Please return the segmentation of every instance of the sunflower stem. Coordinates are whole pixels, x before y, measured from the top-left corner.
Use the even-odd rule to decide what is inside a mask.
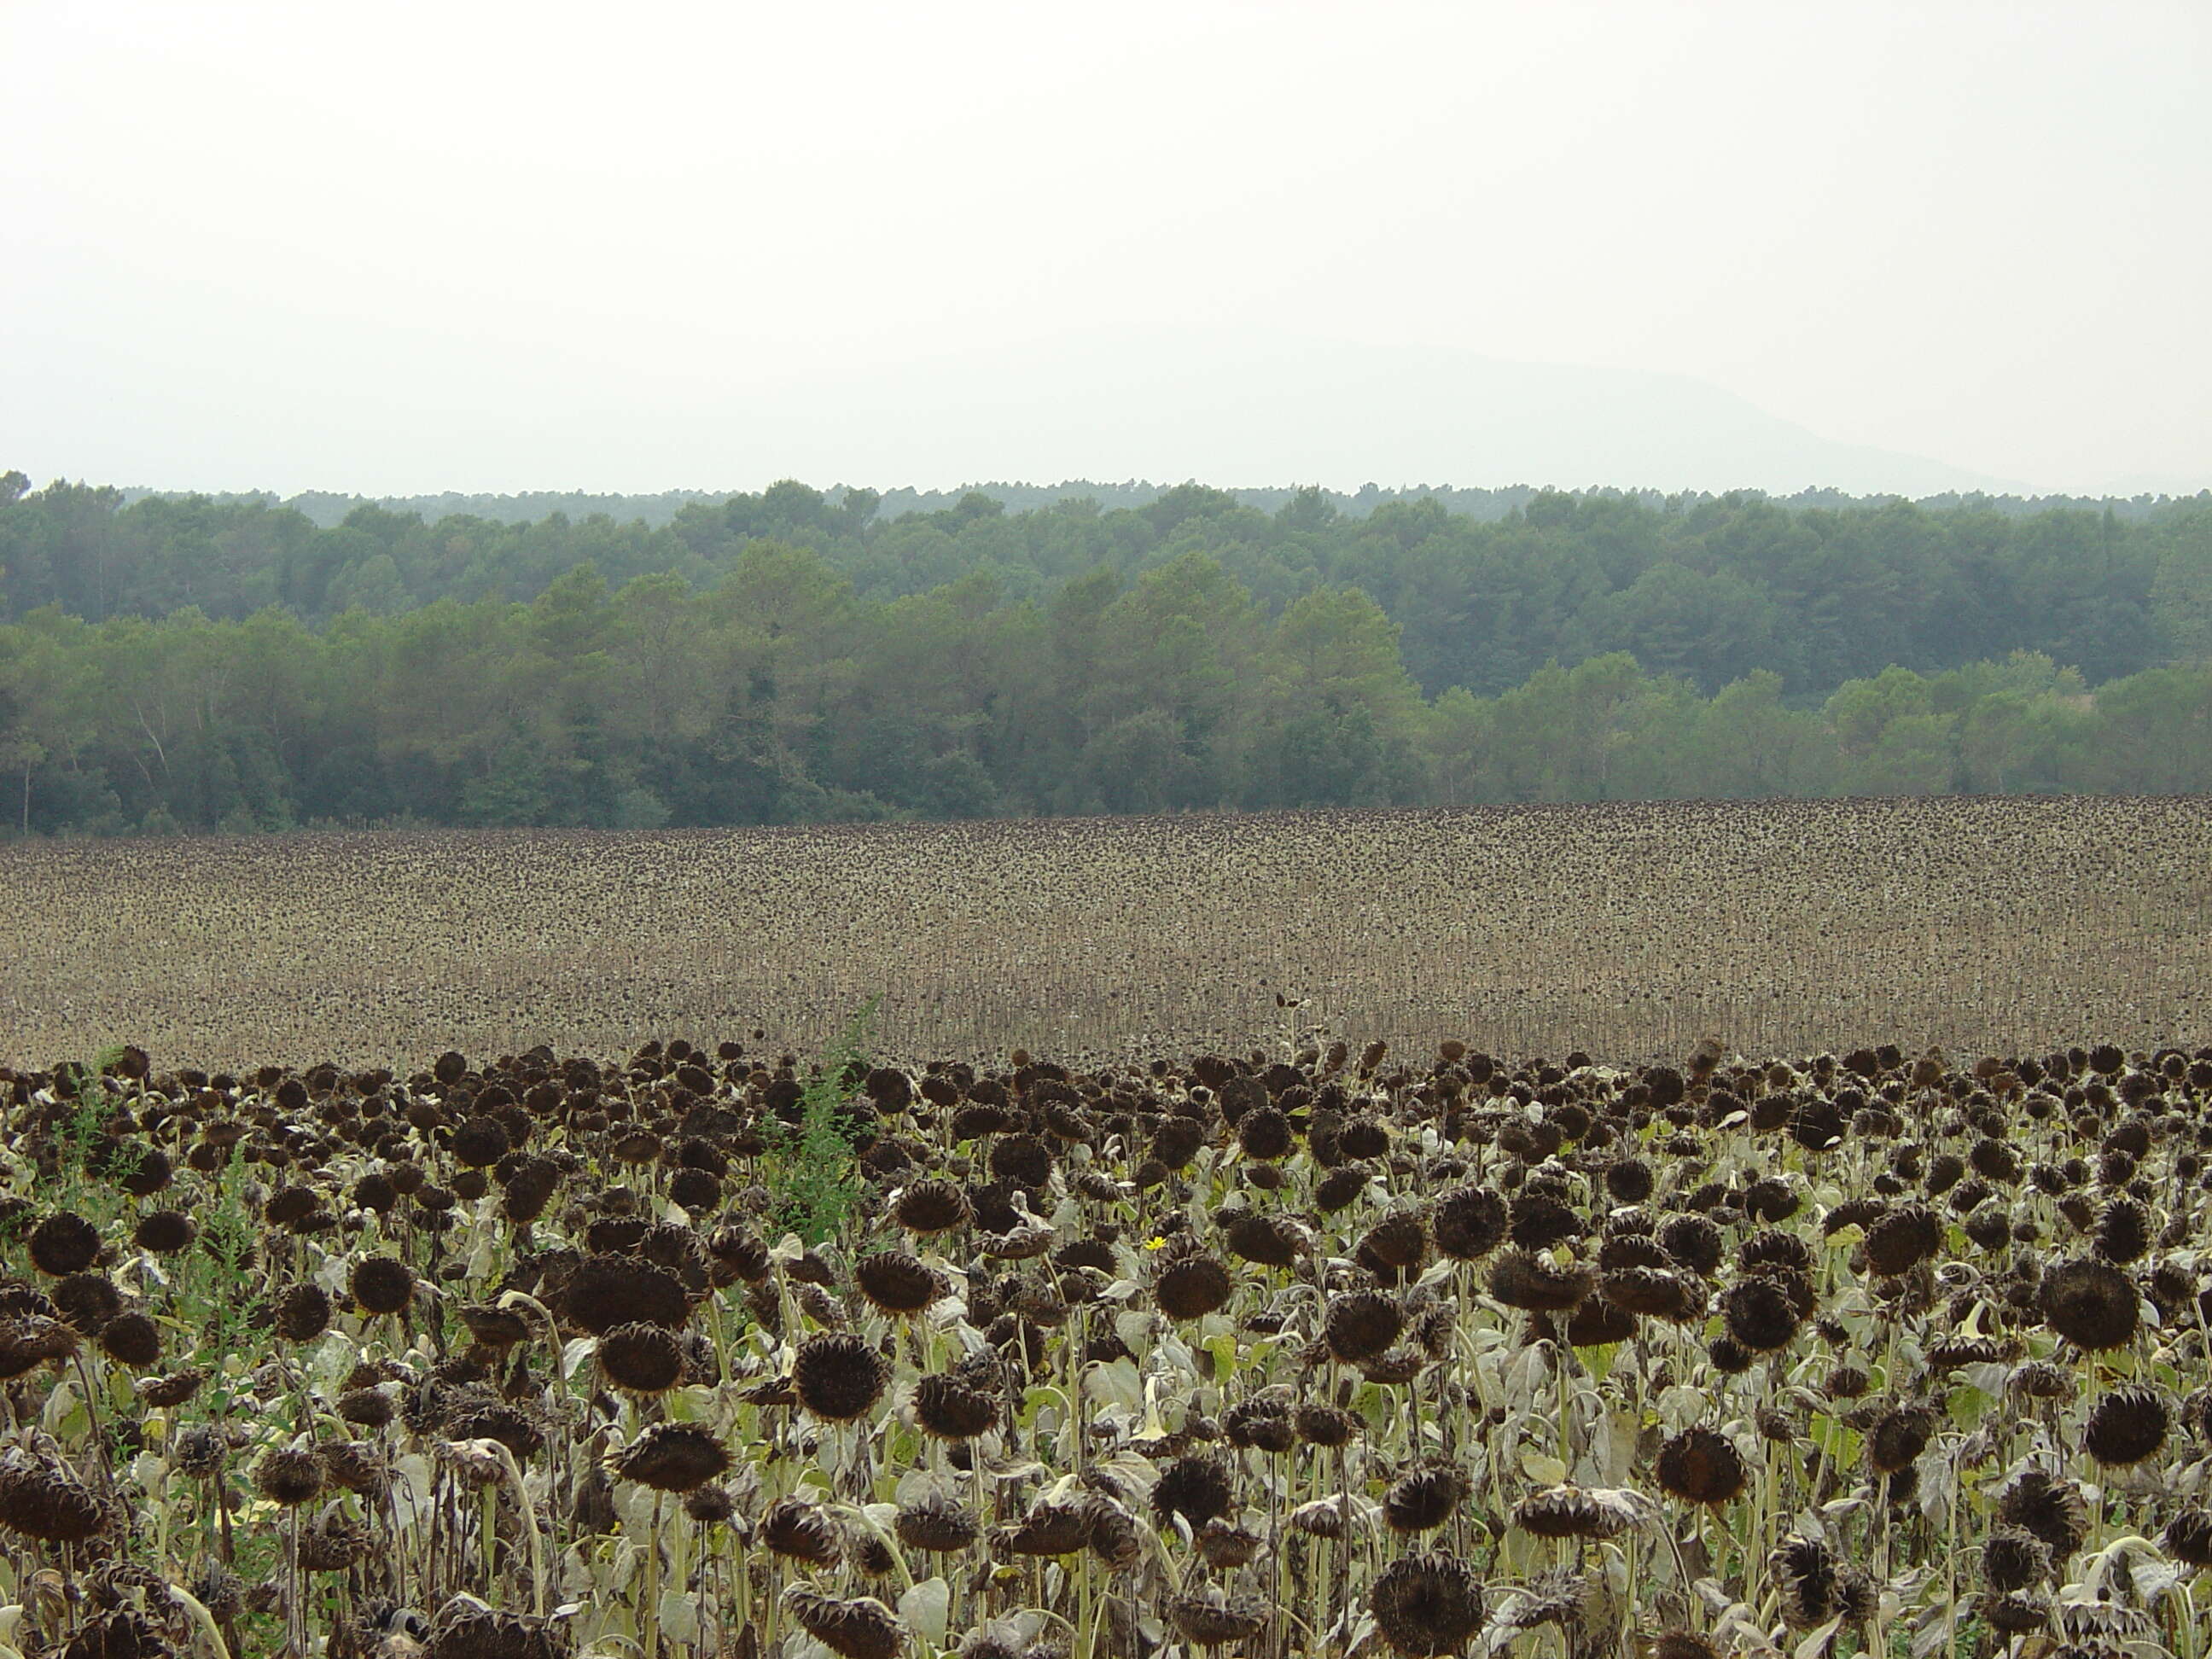
[[[657,1489],[653,1498],[653,1522],[649,1534],[643,1541],[645,1551],[644,1583],[639,1610],[640,1626],[644,1638],[645,1659],[655,1659],[659,1650],[659,1621],[658,1617],[661,1520],[663,1496]]]

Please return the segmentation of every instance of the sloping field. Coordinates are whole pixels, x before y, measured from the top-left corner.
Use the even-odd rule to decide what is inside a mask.
[[[662,833],[374,834],[240,840],[27,844],[0,852],[0,1060],[40,1065],[129,1040],[166,1059],[223,1066],[278,1054],[404,1066],[451,1046],[491,1053],[538,1042],[611,1052],[652,1033],[819,1044],[876,997],[878,1050],[908,1056],[997,1053],[1017,1042],[1071,1059],[1250,1043],[1298,1024],[1423,1043],[1449,1034],[1502,1054],[1678,1054],[1710,1033],[1740,1052],[1806,1052],[1850,1042],[1941,1042],[1978,1053],[2025,1049],[2091,1036],[2139,1044],[2212,1042],[2212,803],[2200,799],[1689,803]]]

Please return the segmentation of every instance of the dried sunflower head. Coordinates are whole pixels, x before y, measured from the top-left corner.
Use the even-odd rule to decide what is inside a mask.
[[[1164,1607],[1169,1620],[1187,1642],[1204,1650],[1250,1639],[1267,1626],[1267,1611],[1261,1605],[1230,1602],[1217,1589],[1210,1594],[1188,1594],[1170,1597]]]
[[[1223,1224],[1223,1238],[1230,1251],[1238,1258],[1258,1265],[1279,1267],[1290,1267],[1297,1260],[1304,1243],[1296,1230],[1285,1219],[1249,1209],[1238,1211]]]
[[[380,1428],[389,1424],[396,1414],[397,1408],[391,1395],[382,1387],[348,1389],[339,1395],[337,1404],[338,1415],[345,1422],[369,1429]]]
[[[154,1255],[172,1255],[188,1248],[198,1234],[197,1225],[188,1215],[177,1210],[151,1211],[142,1216],[132,1235],[137,1246]]]
[[[1218,1310],[1231,1299],[1235,1284],[1227,1268],[1214,1257],[1202,1253],[1180,1255],[1165,1263],[1156,1274],[1152,1288],[1155,1301],[1162,1312],[1176,1320],[1195,1319]]]
[[[1579,1569],[1565,1565],[1539,1575],[1515,1589],[1513,1600],[1499,1610],[1499,1620],[1514,1630],[1530,1630],[1550,1625],[1564,1627],[1581,1625],[1592,1601],[1592,1583]]]
[[[1467,1477],[1456,1468],[1445,1466],[1435,1466],[1411,1472],[1391,1485],[1384,1499],[1384,1519],[1392,1530],[1404,1534],[1416,1534],[1432,1530],[1445,1524],[1472,1490]]]
[[[1400,1208],[1377,1221],[1362,1236],[1354,1253],[1364,1267],[1389,1274],[1384,1282],[1393,1282],[1417,1269],[1425,1257],[1428,1241],[1427,1229],[1419,1212]]]
[[[568,1650],[558,1626],[545,1620],[498,1611],[471,1595],[456,1595],[443,1606],[434,1619],[422,1648],[422,1659],[562,1659]]]
[[[998,1419],[998,1401],[994,1394],[976,1387],[957,1374],[929,1372],[916,1382],[912,1398],[912,1411],[917,1425],[936,1438],[959,1441],[970,1439],[991,1431]]]
[[[1983,1618],[1992,1630],[2009,1638],[2047,1628],[2052,1610],[2046,1599],[2028,1592],[2009,1592],[1981,1598],[1978,1605]],[[2071,1648],[2058,1649],[2061,1653],[2074,1653]]]
[[[730,1454],[711,1431],[696,1424],[661,1423],[653,1425],[608,1462],[611,1474],[664,1492],[685,1492],[720,1477],[730,1466]]]
[[[526,1403],[503,1400],[482,1385],[471,1385],[445,1391],[436,1402],[436,1413],[447,1435],[456,1439],[490,1438],[506,1446],[518,1460],[527,1460],[545,1446],[547,1425],[541,1415]]]
[[[137,1369],[149,1368],[159,1361],[161,1351],[159,1330],[151,1318],[141,1312],[127,1311],[107,1322],[100,1334],[100,1347],[118,1363]]]
[[[1403,1327],[1403,1316],[1396,1302],[1379,1291],[1360,1291],[1338,1296],[1329,1302],[1322,1325],[1322,1340],[1337,1359],[1355,1363],[1377,1357],[1395,1342]]]
[[[311,1572],[336,1572],[347,1571],[366,1554],[373,1542],[367,1528],[334,1507],[321,1514],[299,1534],[298,1557],[301,1570]]]
[[[288,1286],[277,1297],[273,1309],[274,1329],[287,1341],[303,1344],[320,1337],[330,1326],[333,1310],[329,1295],[319,1284],[303,1280]]]
[[[692,1304],[681,1279],[660,1267],[632,1255],[603,1253],[586,1257],[569,1272],[561,1285],[556,1310],[569,1323],[590,1334],[601,1336],[620,1325],[642,1322],[678,1330],[689,1321]]]
[[[1080,1504],[1040,1500],[1016,1524],[994,1528],[990,1535],[993,1552],[1002,1556],[1060,1556],[1083,1550],[1089,1538],[1089,1522],[1085,1510]]]
[[[1565,1324],[1565,1339],[1570,1346],[1579,1348],[1601,1346],[1628,1340],[1635,1336],[1640,1322],[1637,1315],[1601,1295],[1589,1296],[1572,1312]]]
[[[882,1251],[862,1259],[854,1271],[855,1284],[864,1297],[880,1311],[894,1315],[911,1315],[924,1311],[945,1293],[943,1278],[913,1255],[902,1251]]]
[[[1520,1502],[1514,1512],[1514,1524],[1535,1535],[1548,1538],[1575,1537],[1599,1540],[1613,1538],[1640,1521],[1649,1503],[1621,1489],[1583,1487],[1570,1482],[1540,1490]]]
[[[2153,1389],[2137,1385],[2124,1385],[2112,1389],[2097,1401],[2081,1435],[2081,1449],[2098,1462],[2108,1466],[2124,1466],[2141,1462],[2155,1455],[2165,1443],[2170,1425],[2170,1414],[2163,1398]]]
[[[1705,1292],[1676,1273],[1662,1268],[1627,1265],[1604,1272],[1599,1282],[1600,1295],[1607,1302],[1630,1314],[1679,1322],[1694,1317],[1704,1305]]]
[[[2002,1524],[2021,1529],[2044,1542],[2056,1559],[2063,1561],[2077,1551],[2088,1529],[2087,1504],[2078,1485],[2041,1470],[2031,1469],[2019,1476],[2000,1498],[1996,1515]]]
[[[1490,1270],[1489,1291],[1492,1297],[1504,1305],[1534,1313],[1565,1312],[1573,1310],[1591,1291],[1595,1278],[1589,1269],[1579,1266],[1563,1269],[1536,1252],[1515,1248],[1498,1256]]]
[[[2044,1361],[2028,1361],[2017,1367],[2008,1379],[2008,1388],[2026,1398],[2038,1400],[2066,1400],[2074,1394],[2074,1381],[2068,1372],[2058,1366]]]
[[[953,1231],[969,1224],[973,1212],[967,1194],[957,1182],[934,1179],[919,1182],[903,1189],[893,1206],[893,1216],[902,1228],[918,1235],[926,1236]]]
[[[827,1595],[800,1584],[786,1589],[783,1599],[793,1617],[809,1635],[843,1659],[892,1659],[904,1645],[904,1628],[888,1607],[874,1597],[844,1599]]]
[[[1941,1251],[1943,1241],[1942,1219],[1933,1209],[1920,1204],[1906,1204],[1878,1215],[1867,1227],[1863,1247],[1870,1270],[1883,1277],[1898,1278]]]
[[[1352,1413],[1325,1404],[1310,1403],[1299,1406],[1296,1414],[1297,1431],[1308,1443],[1326,1449],[1346,1445],[1362,1430],[1364,1421]]]
[[[190,1587],[192,1594],[217,1620],[234,1620],[245,1610],[245,1584],[234,1571],[218,1563],[211,1564],[194,1578]]]
[[[2095,1352],[2121,1347],[2134,1337],[2139,1322],[2140,1299],[2135,1285],[2118,1267],[2096,1257],[2081,1257],[2051,1265],[2044,1271],[2039,1291],[2039,1306],[2045,1322],[2057,1334],[2086,1350]]]
[[[31,1232],[27,1243],[33,1265],[41,1273],[56,1279],[88,1271],[99,1256],[102,1243],[96,1225],[72,1211],[62,1210],[41,1221]]]
[[[888,1382],[890,1366],[878,1351],[864,1338],[854,1334],[835,1333],[814,1336],[801,1344],[793,1370],[793,1384],[803,1405],[817,1416],[830,1421],[850,1421],[866,1415],[881,1398]]]
[[[684,1494],[683,1507],[687,1516],[702,1525],[728,1524],[736,1512],[735,1500],[726,1486],[708,1483]]]
[[[177,1471],[191,1478],[205,1478],[219,1472],[230,1449],[225,1438],[207,1425],[195,1425],[176,1437],[172,1457]]]
[[[1732,1501],[1742,1493],[1748,1478],[1745,1461],[1733,1442],[1714,1431],[1693,1425],[1669,1438],[1661,1448],[1654,1469],[1659,1487],[1669,1495],[1686,1502],[1717,1506]]]
[[[1346,1525],[1342,1501],[1331,1498],[1309,1501],[1292,1510],[1288,1518],[1290,1526],[1297,1532],[1314,1537],[1337,1538],[1344,1535]]]
[[[1710,1279],[1720,1267],[1724,1243],[1717,1225],[1703,1215],[1685,1213],[1672,1217],[1661,1225],[1655,1235],[1657,1243],[1678,1266]]]
[[[901,1506],[893,1525],[901,1542],[909,1549],[938,1553],[955,1553],[969,1548],[980,1535],[980,1525],[965,1506],[941,1496]]]
[[[294,1507],[309,1502],[322,1492],[326,1474],[321,1460],[303,1437],[286,1446],[273,1448],[264,1453],[254,1467],[252,1479],[261,1495],[282,1507]]]
[[[609,1381],[628,1392],[654,1395],[673,1388],[683,1374],[684,1349],[675,1334],[665,1327],[647,1323],[634,1323],[616,1327],[599,1340],[599,1361]]]
[[[1893,1474],[1910,1468],[1923,1452],[1933,1436],[1936,1415],[1931,1407],[1915,1402],[1886,1410],[1873,1424],[1864,1444],[1869,1467],[1878,1474]]]
[[[204,1368],[187,1367],[168,1375],[141,1378],[136,1385],[140,1397],[148,1406],[160,1408],[173,1407],[188,1403],[197,1394],[206,1380],[207,1373]]]
[[[1256,1399],[1238,1402],[1222,1414],[1223,1434],[1232,1446],[1273,1454],[1286,1453],[1297,1443],[1297,1432],[1287,1407],[1273,1401]]]
[[[23,1376],[42,1364],[67,1359],[77,1352],[82,1340],[75,1329],[58,1320],[35,1314],[22,1314],[0,1320],[0,1381]]]
[[[411,1298],[416,1281],[413,1271],[405,1263],[390,1256],[369,1256],[355,1264],[349,1285],[353,1299],[364,1311],[373,1315],[396,1314],[407,1306]]]
[[[1237,1123],[1237,1134],[1240,1150],[1249,1158],[1271,1161],[1285,1158],[1295,1149],[1296,1142],[1288,1117],[1272,1105],[1246,1113]]]
[[[2032,1534],[2016,1526],[2001,1525],[1992,1530],[1984,1543],[1981,1559],[1984,1579],[1992,1590],[2006,1593],[2027,1590],[2048,1578],[2053,1568],[2053,1556],[2049,1546]]]
[[[1485,1604],[1482,1587],[1471,1567],[1462,1559],[1442,1552],[1402,1557],[1390,1563],[1374,1581],[1369,1594],[1369,1608],[1385,1642],[1396,1653],[1412,1659],[1461,1652],[1482,1625]]]
[[[32,1538],[65,1544],[81,1541],[106,1530],[113,1518],[107,1504],[69,1471],[15,1445],[0,1453],[0,1526]]]
[[[734,1224],[717,1228],[708,1238],[707,1249],[710,1259],[727,1278],[757,1285],[768,1277],[774,1264],[768,1245],[749,1230]]]
[[[1802,1322],[1799,1309],[1785,1288],[1772,1279],[1761,1273],[1740,1279],[1722,1295],[1721,1310],[1728,1336],[1753,1353],[1775,1351],[1789,1345]]]
[[[1194,1531],[1207,1522],[1231,1511],[1233,1498],[1228,1464],[1223,1458],[1207,1455],[1187,1455],[1173,1462],[1156,1480],[1150,1498],[1153,1510],[1164,1520],[1179,1514]]]
[[[1112,1571],[1118,1573],[1134,1570],[1143,1560],[1143,1542],[1136,1516],[1121,1503],[1100,1492],[1088,1495],[1082,1504],[1086,1530],[1086,1542],[1091,1553]]]
[[[811,1565],[823,1565],[836,1563],[843,1553],[841,1535],[828,1515],[821,1508],[797,1498],[785,1498],[774,1504],[763,1514],[758,1531],[758,1542],[773,1553]]]
[[[86,1337],[98,1337],[108,1323],[124,1311],[123,1297],[113,1282],[102,1272],[89,1272],[69,1275],[55,1283],[50,1296],[57,1313],[67,1323]]]
[[[501,1352],[527,1340],[531,1327],[520,1312],[490,1304],[473,1304],[463,1307],[459,1311],[475,1344]]]
[[[2162,1541],[2167,1556],[2197,1569],[2212,1565],[2212,1513],[2199,1506],[2192,1506],[2176,1514],[2165,1530]]]
[[[389,1466],[376,1447],[365,1441],[334,1441],[323,1443],[317,1449],[331,1483],[350,1492],[380,1500],[389,1492],[391,1478]]]
[[[1401,1343],[1373,1358],[1359,1363],[1358,1369],[1367,1381],[1386,1386],[1402,1386],[1413,1382],[1428,1362],[1424,1350]]]
[[[1864,1573],[1822,1540],[1797,1534],[1786,1539],[1769,1557],[1769,1572],[1782,1591],[1782,1615],[1792,1628],[1810,1629],[1838,1618],[1848,1626],[1861,1623],[1874,1608],[1873,1588]]]

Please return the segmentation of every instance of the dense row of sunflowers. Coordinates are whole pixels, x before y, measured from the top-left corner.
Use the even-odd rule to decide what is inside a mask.
[[[0,1462],[0,1648],[90,1659],[185,1653],[554,1659],[556,1655],[923,1656],[1647,1655],[2201,1654],[2197,1570],[2212,1561],[2204,1234],[2212,1054],[2098,1048],[1962,1062],[1887,1048],[1754,1063],[1707,1043],[1680,1064],[1504,1063],[1451,1041],[1413,1060],[1311,1035],[1268,1052],[1074,1072],[1017,1051],[1003,1066],[803,1066],[734,1043],[653,1042],[613,1064],[538,1050],[478,1065],[450,1052],[425,1072],[161,1069],[138,1051],[0,1078],[6,1115],[0,1363],[8,1423]]]
[[[1294,994],[1336,1030],[1426,1052],[1443,1033],[1497,1054],[1681,1055],[1714,1030],[1745,1054],[1796,1054],[1899,1031],[1961,1054],[2040,1050],[2063,1032],[2212,1044],[2212,794],[2144,799],[2041,796],[1836,800],[1679,800],[1419,811],[1331,811],[778,827],[643,834],[456,831],[0,843],[0,1062],[39,1062],[130,1036],[167,1060],[248,1073],[267,1058],[328,1058],[352,1069],[428,1060],[432,1042],[481,1057],[541,1042],[564,1054],[623,1054],[645,1034],[771,1031],[807,1053],[835,1042],[850,1010],[878,998],[878,1049],[908,1060],[998,1058],[1023,1045],[1077,1069],[1244,1047],[1277,1030],[1274,994]]]

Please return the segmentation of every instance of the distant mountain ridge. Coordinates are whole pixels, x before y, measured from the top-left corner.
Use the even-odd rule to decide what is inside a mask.
[[[1019,343],[915,342],[881,354],[703,368],[619,410],[621,441],[588,456],[551,440],[540,464],[557,477],[730,478],[742,490],[455,492],[373,497],[433,516],[464,512],[512,523],[558,512],[666,523],[685,505],[763,489],[773,479],[863,481],[883,493],[883,514],[927,510],[965,492],[938,486],[971,478],[1015,512],[1084,494],[1109,508],[1148,503],[1163,486],[1191,480],[1225,487],[1264,508],[1301,483],[1321,483],[1341,512],[1433,494],[1455,514],[1499,519],[1541,489],[1614,489],[1651,499],[1748,491],[1795,502],[2014,497],[2031,504],[2069,498],[1940,459],[1829,439],[1717,386],[1681,374],[1488,356],[1462,349],[1356,343],[1241,328],[1098,328]],[[343,516],[361,497],[312,491],[291,499],[318,523]],[[2190,482],[2145,476],[2146,493]]]
[[[1517,361],[1454,348],[1364,343],[1243,327],[1121,327],[1087,330],[1016,343],[966,345],[855,367],[771,376],[702,410],[762,453],[789,458],[786,471],[883,477],[1114,477],[1315,481],[1344,490],[1364,480],[1573,488],[1605,483],[1665,491],[1756,489],[1781,495],[1813,488],[1916,496],[1956,491],[2026,491],[2030,486],[1942,461],[1823,437],[1717,386],[1686,375],[1574,363]]]

